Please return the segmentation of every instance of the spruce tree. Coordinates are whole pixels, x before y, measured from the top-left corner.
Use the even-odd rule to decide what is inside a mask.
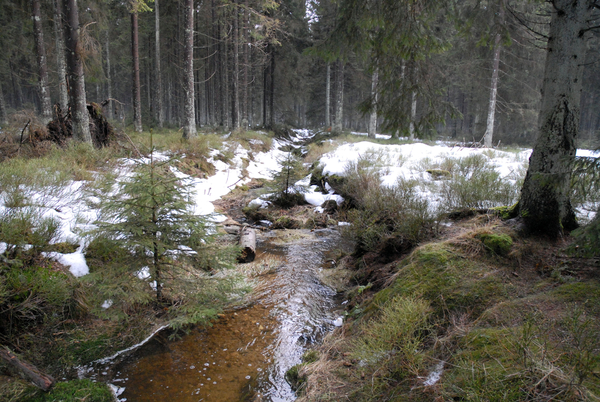
[[[275,192],[272,198],[273,203],[285,208],[300,204],[305,203],[303,194],[307,189],[303,186],[295,184],[306,175],[306,170],[303,165],[301,159],[290,150],[284,157],[278,160],[281,167],[280,171],[274,173],[272,188]]]
[[[153,152],[149,161],[139,161],[133,169],[133,176],[117,185],[117,191],[101,197],[100,214],[97,223],[96,239],[88,248],[89,257],[102,259],[101,269],[92,270],[92,277],[103,300],[107,300],[104,307],[119,303],[121,307],[116,309],[125,311],[136,304],[145,304],[154,299],[157,306],[172,311],[175,324],[196,323],[211,318],[228,299],[228,295],[233,295],[241,291],[233,279],[215,278],[215,270],[232,265],[236,254],[234,249],[214,247],[211,225],[207,218],[193,213],[194,204],[184,183],[171,170],[172,159],[156,160]]]

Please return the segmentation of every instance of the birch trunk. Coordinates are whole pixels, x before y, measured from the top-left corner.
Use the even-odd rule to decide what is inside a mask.
[[[78,9],[76,0],[65,0],[63,4],[63,14],[65,18],[65,40],[67,68],[69,91],[69,105],[71,110],[72,120],[72,135],[75,140],[91,144],[92,142],[89,125],[89,116],[86,105],[85,79],[84,78],[83,65],[80,53],[82,47],[79,41],[79,22]]]
[[[495,115],[497,92],[499,77],[499,67],[501,48],[501,34],[497,33],[495,37],[493,67],[491,83],[490,96],[487,119],[486,130],[484,136],[484,146],[488,148],[492,146],[495,119]],[[502,23],[504,19],[504,5],[502,0],[500,2],[500,19]]]
[[[184,42],[185,46],[184,63],[184,103],[185,119],[183,129],[183,138],[197,137],[195,113],[194,65],[193,60],[194,34],[194,0],[186,0],[185,5],[185,15]]]
[[[33,26],[34,42],[36,51],[38,72],[38,87],[41,106],[42,124],[46,125],[52,118],[52,108],[50,96],[46,51],[43,34],[41,15],[40,0],[31,0]]]
[[[154,0],[155,16],[155,61],[156,83],[157,87],[156,88],[157,93],[156,96],[156,103],[158,124],[161,129],[163,127],[165,118],[164,117],[163,97],[162,76],[161,63],[160,40],[160,23],[159,4],[159,0]]]
[[[58,81],[59,105],[61,113],[65,114],[68,109],[68,94],[66,76],[66,68],[64,42],[64,32],[61,15],[62,5],[62,0],[54,0],[54,22],[55,40],[57,65]]]
[[[377,88],[379,75],[378,77],[378,71],[377,69],[372,73],[371,92],[371,96],[373,104],[373,108],[370,114],[368,133],[368,138],[375,138],[377,129],[377,105],[378,95]]]
[[[542,103],[538,121],[538,136],[531,156],[518,207],[518,211],[530,233],[558,236],[563,229],[570,230],[577,226],[575,216],[570,203],[569,192],[571,165],[574,160],[576,151],[575,141],[579,127],[583,67],[586,51],[586,39],[585,30],[594,4],[594,0],[554,0],[553,5],[542,89]]]
[[[416,91],[412,91],[411,98],[411,110],[409,126],[409,138],[410,140],[414,140],[415,136],[415,126],[417,107],[417,95]]]
[[[331,64],[327,62],[327,77],[325,80],[325,127],[330,129],[331,125],[331,117],[330,113],[331,107]]]
[[[334,123],[333,130],[335,132],[341,132],[343,129],[343,109],[344,103],[343,99],[344,95],[344,63],[341,61],[337,61],[336,76],[336,110]]]

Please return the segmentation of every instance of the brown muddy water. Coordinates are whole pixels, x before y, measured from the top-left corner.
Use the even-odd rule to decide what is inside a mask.
[[[159,334],[117,365],[100,369],[95,378],[118,386],[119,400],[128,402],[145,401],[219,402],[256,401],[287,402],[295,400],[296,396],[284,377],[287,370],[301,361],[301,357],[307,348],[320,342],[325,334],[332,329],[334,320],[340,316],[341,309],[335,291],[320,282],[318,272],[332,266],[330,259],[343,245],[336,230],[324,229],[313,231],[292,231],[300,234],[283,244],[277,231],[269,232],[259,239],[257,260],[278,257],[282,262],[275,272],[261,276],[250,306],[225,313],[211,327],[198,327],[178,340],[170,341],[167,335]]]

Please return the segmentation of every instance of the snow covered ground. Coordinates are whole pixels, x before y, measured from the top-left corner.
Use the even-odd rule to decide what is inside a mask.
[[[424,165],[432,166],[446,158],[460,158],[476,154],[484,155],[501,175],[508,180],[515,180],[519,171],[523,170],[528,160],[531,150],[524,149],[516,152],[470,148],[463,148],[441,143],[430,145],[418,142],[404,145],[384,145],[365,141],[346,144],[323,156],[321,162],[325,174],[343,175],[349,162],[356,162],[359,158],[369,157],[376,158],[384,185],[392,186],[399,177],[416,180],[424,184],[432,180],[431,175],[425,172]],[[301,142],[315,134],[308,130],[296,130],[296,137],[290,141],[274,140],[271,150],[250,156],[249,151],[234,143],[234,157],[230,165],[216,159],[218,151],[214,151],[212,155],[216,173],[212,176],[204,179],[194,178],[174,170],[178,177],[188,182],[194,197],[196,214],[205,215],[214,213],[213,201],[217,200],[235,188],[255,178],[271,178],[274,171],[279,169],[279,161],[285,156],[285,152],[278,149],[284,145],[300,146]],[[83,253],[87,240],[83,234],[97,217],[97,211],[89,207],[83,195],[83,182],[73,182],[57,196],[44,199],[43,206],[38,210],[43,216],[56,218],[60,223],[60,236],[55,242],[69,241],[80,245],[77,250],[70,254],[53,253],[49,255],[69,267],[74,276],[85,276],[89,271]],[[322,212],[319,208],[324,201],[332,199],[341,204],[342,198],[331,190],[329,194],[321,194],[314,186],[305,193],[307,201],[316,207],[317,212]],[[125,177],[129,174],[132,161],[123,160],[120,174]],[[246,168],[248,177],[242,178],[243,160],[251,160]],[[597,156],[590,151],[580,150],[577,155],[586,156]],[[3,194],[0,198],[0,214],[5,211]],[[297,184],[308,186],[309,176]],[[6,249],[6,244],[0,242],[0,253]],[[264,200],[254,200],[256,204],[265,205]],[[41,195],[32,193],[33,200]]]

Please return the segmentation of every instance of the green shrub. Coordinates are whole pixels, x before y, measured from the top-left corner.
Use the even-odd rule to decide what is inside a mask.
[[[44,218],[40,210],[35,208],[28,207],[24,208],[6,208],[0,215],[0,242],[7,242],[7,250],[4,252],[9,259],[23,259],[25,252],[31,256],[35,256],[48,247],[49,243],[58,238],[59,234],[59,222],[53,218]]]
[[[439,189],[444,207],[449,211],[462,208],[488,208],[503,205],[512,205],[518,199],[521,177],[517,178],[516,183],[509,178],[502,178],[485,156],[476,154],[463,158],[454,159],[449,157],[442,164],[452,175],[451,179],[441,183]]]
[[[79,283],[70,275],[54,269],[50,266],[4,267],[0,266],[0,336],[10,339],[24,329],[40,323],[45,320],[56,321],[75,317],[86,311],[86,301]]]
[[[353,225],[344,228],[344,234],[356,242],[356,250],[359,255],[369,251],[375,251],[384,238],[396,237],[409,244],[415,245],[432,233],[434,226],[434,217],[429,208],[428,200],[420,195],[417,190],[418,183],[400,178],[393,187],[382,186],[379,172],[371,160],[361,158],[358,162],[349,164],[346,170],[342,193],[346,197],[351,198],[356,209],[349,212],[347,218]]]

